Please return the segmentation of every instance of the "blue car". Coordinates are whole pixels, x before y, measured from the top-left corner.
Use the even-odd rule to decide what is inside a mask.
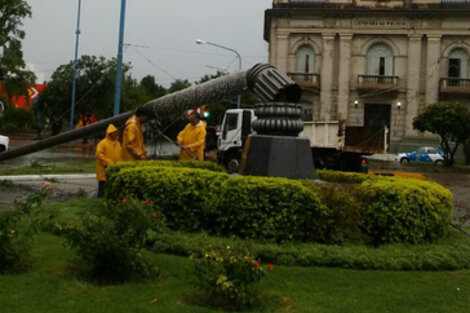
[[[439,165],[443,164],[444,160],[444,152],[440,148],[436,147],[421,147],[416,150],[411,152],[397,154],[394,160],[403,164],[407,164],[411,162],[432,163]]]

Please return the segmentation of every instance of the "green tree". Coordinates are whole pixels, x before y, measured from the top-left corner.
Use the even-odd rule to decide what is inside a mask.
[[[470,112],[461,103],[438,103],[429,106],[419,115],[413,120],[413,127],[422,132],[427,131],[440,136],[441,142],[441,146],[445,154],[445,163],[449,166],[453,166],[455,153],[461,144],[464,144],[470,136]],[[455,142],[452,148],[451,142]]]
[[[178,79],[171,84],[168,90],[168,93],[171,93],[179,91],[187,88],[191,86],[191,84],[188,80],[184,80]]]
[[[25,0],[2,0],[0,3],[0,81],[3,82],[3,91],[7,98],[7,105],[11,106],[11,100],[14,95],[28,95],[28,85],[34,82],[36,78],[34,73],[25,69],[25,63],[23,59],[21,40],[25,37],[25,33],[21,28],[23,19],[27,17],[31,16],[31,9]]]
[[[92,115],[99,119],[110,117],[113,111],[116,60],[102,57],[90,56],[85,55],[78,60],[77,67],[78,71],[76,97],[75,123],[81,115],[88,117]],[[38,102],[38,108],[47,118],[52,127],[54,134],[57,134],[60,130],[64,121],[68,120],[70,112],[73,75],[73,62],[59,66],[53,74],[47,88],[42,94]],[[137,82],[125,73],[129,71],[130,66],[126,64],[123,67],[124,78],[122,83],[123,89],[123,96],[120,107],[124,110],[133,108],[140,104],[134,102],[145,98],[144,94],[134,93],[133,89],[137,88]]]
[[[167,90],[166,88],[162,86],[157,84],[155,80],[155,77],[150,75],[146,75],[148,76],[143,77],[140,82],[140,87],[144,89],[144,91],[148,94],[151,99],[154,99],[159,98],[167,94]]]

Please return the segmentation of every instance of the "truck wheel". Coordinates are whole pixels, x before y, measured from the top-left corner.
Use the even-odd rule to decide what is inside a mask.
[[[234,157],[230,157],[226,164],[226,168],[229,173],[238,173],[240,165],[240,160]]]
[[[4,152],[6,149],[7,148],[3,145],[0,145],[0,152]]]
[[[441,160],[437,160],[433,163],[437,166],[442,166],[443,165],[443,161]]]
[[[401,164],[409,164],[409,159],[407,158],[401,158],[400,161]]]

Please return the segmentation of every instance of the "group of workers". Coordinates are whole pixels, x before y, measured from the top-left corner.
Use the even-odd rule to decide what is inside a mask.
[[[143,108],[139,108],[134,115],[126,121],[121,144],[119,140],[120,134],[118,129],[111,123],[107,128],[106,133],[106,137],[98,143],[96,150],[96,168],[98,184],[98,198],[103,197],[106,183],[106,177],[105,172],[107,167],[116,163],[139,160],[145,160],[147,157],[147,151],[145,147],[142,126],[149,118],[147,111]],[[178,134],[177,143],[181,147],[179,161],[190,160],[204,160],[204,153],[206,133],[206,123],[202,121],[201,116],[197,109],[185,114],[190,121],[183,130]]]

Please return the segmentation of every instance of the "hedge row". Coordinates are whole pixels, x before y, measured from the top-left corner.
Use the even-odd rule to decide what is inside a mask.
[[[367,180],[373,179],[374,177],[366,174],[351,172],[347,172],[327,170],[316,170],[315,173],[316,178],[324,181],[332,183],[351,184],[359,184]]]
[[[445,235],[451,218],[452,198],[450,191],[435,183],[426,181],[384,177],[371,177],[367,175],[320,171],[320,175],[335,181],[361,182],[354,184],[317,184],[307,181],[302,182],[280,178],[232,177],[224,173],[205,170],[162,166],[158,165],[121,168],[118,172],[112,168],[108,171],[109,182],[106,196],[110,199],[120,199],[126,197],[133,197],[155,201],[166,217],[170,228],[185,231],[206,231],[215,234],[282,241],[286,240],[323,242],[327,243],[364,242],[378,245],[393,242],[406,242],[410,243],[433,242]]]
[[[253,252],[264,262],[288,266],[320,266],[367,270],[392,270],[396,271],[409,270],[431,270],[435,271],[450,270],[461,270],[470,269],[470,239],[465,235],[452,230],[447,238],[433,244],[421,244],[417,245],[399,244],[384,245],[380,247],[371,247],[364,245],[328,245],[316,243],[289,243],[285,244],[257,243],[253,244]],[[234,239],[207,236],[206,234],[187,234],[176,232],[168,233],[153,233],[149,238],[148,244],[152,246],[155,253],[167,253],[184,256],[200,253],[204,248],[219,246],[230,246],[234,243]]]
[[[166,160],[146,160],[144,161],[122,162],[112,166],[107,169],[107,174],[110,178],[115,175],[119,172],[124,169],[138,168],[143,167],[173,167],[196,168],[219,172],[223,172],[225,170],[220,166],[213,162],[187,161],[181,161],[181,162]]]
[[[260,238],[276,240],[297,240],[302,241],[321,240],[322,218],[326,217],[326,207],[322,205],[317,194],[303,186],[300,182],[278,178],[232,177],[227,174],[199,169],[163,167],[162,166],[123,169],[114,175],[109,175],[107,194],[108,199],[121,199],[127,197],[133,197],[155,201],[165,215],[169,228],[187,231],[200,231],[205,230],[222,235],[234,235],[246,238]]]

